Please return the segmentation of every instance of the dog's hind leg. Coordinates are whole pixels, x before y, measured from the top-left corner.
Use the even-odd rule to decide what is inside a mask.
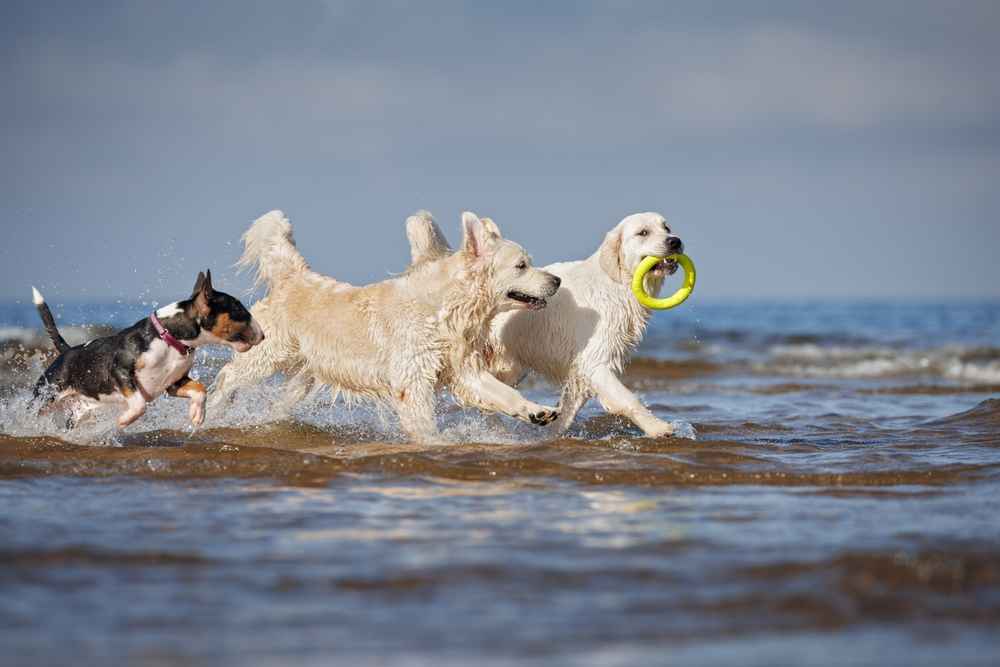
[[[287,368],[283,359],[279,359],[267,349],[259,349],[268,345],[270,338],[265,341],[249,352],[234,356],[232,360],[221,369],[209,389],[210,395],[208,406],[210,410],[215,410],[230,400],[236,391],[262,382],[276,373]]]
[[[295,406],[306,398],[315,385],[315,379],[311,372],[306,369],[302,369],[295,375],[288,379],[283,388],[283,393],[276,405],[276,409],[278,414],[283,416],[291,413]]]
[[[433,386],[424,386],[422,382],[397,391],[393,401],[402,429],[412,441],[424,443],[436,443],[442,441],[438,430],[434,411],[435,401],[435,394]]]
[[[126,410],[118,416],[117,422],[118,428],[124,428],[131,424],[141,417],[146,411],[148,403],[152,399],[137,383],[134,376],[134,372],[123,364],[119,364],[110,372],[120,395],[126,402]]]
[[[247,368],[234,368],[232,362],[222,368],[216,376],[209,389],[208,409],[213,411],[230,402],[237,390],[246,386],[263,381],[270,374],[248,372]]]
[[[610,413],[626,417],[638,426],[647,436],[656,437],[671,435],[674,430],[672,425],[656,417],[620,380],[610,369],[600,367],[591,377],[592,386],[603,407]]]
[[[563,388],[558,408],[559,414],[558,418],[548,426],[549,437],[555,437],[562,434],[570,427],[579,411],[590,397],[588,389],[575,379],[571,379]]]
[[[67,393],[57,397],[52,391],[37,393],[28,406],[30,410],[34,405],[38,405],[36,413],[39,417],[47,417],[56,413],[63,417],[63,424],[66,430],[73,430],[99,407],[99,403],[76,394]]]
[[[124,428],[131,424],[141,417],[145,413],[147,406],[147,402],[141,391],[135,390],[131,390],[126,395],[127,402],[125,411],[118,416],[117,423],[120,428]]]

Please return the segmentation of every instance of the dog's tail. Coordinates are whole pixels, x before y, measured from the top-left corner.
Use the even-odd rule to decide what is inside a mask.
[[[411,266],[416,266],[426,261],[430,261],[444,256],[452,251],[445,237],[429,212],[421,210],[406,219],[406,234],[410,244],[411,258]]]
[[[42,295],[36,288],[32,287],[33,301],[43,323],[45,329],[57,350],[61,353],[67,351],[71,347],[60,334],[52,314]]]
[[[244,251],[237,265],[242,269],[252,269],[255,273],[255,287],[264,284],[270,289],[279,281],[294,274],[309,270],[308,265],[296,247],[290,223],[281,210],[273,210],[258,218],[243,235]]]

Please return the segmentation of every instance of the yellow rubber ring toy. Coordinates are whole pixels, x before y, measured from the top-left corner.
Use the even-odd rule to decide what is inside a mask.
[[[632,279],[631,288],[638,301],[645,307],[656,310],[663,310],[675,307],[684,302],[690,295],[695,285],[696,277],[696,271],[693,263],[690,258],[683,254],[674,254],[663,258],[652,256],[644,258],[637,268]],[[675,260],[683,269],[685,274],[683,286],[671,296],[663,298],[654,298],[645,293],[643,286],[643,279],[652,268],[664,259]]]

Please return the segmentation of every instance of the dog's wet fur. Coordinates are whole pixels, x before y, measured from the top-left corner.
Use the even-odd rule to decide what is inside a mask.
[[[655,415],[619,380],[629,357],[641,341],[651,312],[636,301],[631,291],[631,278],[640,262],[647,256],[663,257],[684,251],[684,244],[660,213],[648,212],[629,215],[609,232],[595,254],[584,260],[545,265],[544,270],[561,278],[562,286],[543,310],[500,313],[493,321],[487,347],[489,373],[513,387],[531,370],[538,373],[562,388],[559,406],[560,416],[551,426],[554,435],[566,430],[586,401],[595,396],[610,413],[627,417],[649,436],[656,437],[672,434],[673,426]],[[406,228],[411,247],[412,267],[449,254],[448,242],[432,220],[417,220]],[[643,284],[648,294],[657,295],[665,277],[678,269],[673,260],[661,260],[647,275]]]
[[[213,387],[212,406],[220,405],[236,392],[280,372],[288,379],[280,407],[287,410],[316,386],[328,385],[336,395],[367,398],[396,410],[403,431],[413,440],[426,442],[440,439],[434,415],[437,389],[446,389],[463,405],[505,414],[536,425],[550,424],[559,415],[555,409],[529,401],[485,371],[486,338],[492,320],[498,313],[542,309],[559,288],[560,278],[533,267],[523,247],[503,238],[495,222],[466,211],[462,216],[463,238],[461,250],[432,259],[393,279],[356,287],[312,271],[294,243],[291,225],[282,212],[277,210],[259,217],[244,236],[245,251],[240,264],[257,272],[258,281],[267,286],[267,295],[253,306],[253,314],[268,328],[268,341],[249,354],[236,357],[220,371]],[[407,220],[407,227],[426,229],[431,214],[419,212]]]

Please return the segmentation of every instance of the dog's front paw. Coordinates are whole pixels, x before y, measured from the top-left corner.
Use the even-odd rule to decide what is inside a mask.
[[[647,437],[656,438],[669,436],[673,435],[675,430],[673,425],[670,423],[657,420],[656,423],[643,425],[643,429]]]
[[[558,418],[559,412],[553,409],[543,409],[539,411],[531,413],[528,416],[530,423],[539,426],[544,426],[550,424]]]
[[[204,422],[205,418],[205,400],[200,401],[192,401],[189,406],[189,417],[191,424],[197,427],[201,426]]]

